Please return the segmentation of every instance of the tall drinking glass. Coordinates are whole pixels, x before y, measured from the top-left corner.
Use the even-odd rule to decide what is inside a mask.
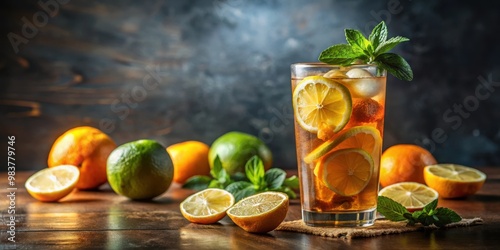
[[[369,226],[375,222],[379,177],[379,169],[383,134],[386,87],[386,72],[375,65],[354,65],[346,67],[317,63],[298,63],[291,65],[291,84],[293,96],[296,147],[300,185],[302,216],[305,224],[312,226]]]

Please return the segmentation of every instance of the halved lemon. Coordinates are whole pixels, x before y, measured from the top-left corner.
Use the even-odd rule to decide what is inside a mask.
[[[390,198],[399,203],[408,209],[409,211],[413,211],[422,209],[428,204],[438,198],[438,192],[431,188],[423,184],[415,182],[402,182],[390,185],[384,188],[379,192],[379,196],[384,196]]]
[[[278,227],[285,218],[286,217],[289,205],[289,199],[286,194],[279,192],[273,192],[269,191],[247,197],[238,202],[227,211],[228,216],[232,219],[234,223],[246,231],[254,233],[263,233],[271,231]]]
[[[76,166],[70,165],[61,165],[55,167],[43,169],[28,178],[25,184],[25,186],[29,194],[36,199],[42,201],[51,202],[56,201],[66,196],[72,192],[78,182],[80,174],[79,170]]]
[[[228,209],[234,204],[235,200],[233,195],[226,190],[213,188],[209,188],[198,192],[186,198],[180,205],[180,210],[183,216],[191,222],[202,224],[212,224],[224,218]]]
[[[296,87],[293,93],[293,104],[295,116],[298,123],[302,128],[310,132],[319,134],[320,130],[325,130],[322,134],[330,134],[340,131],[348,122],[352,112],[352,102],[349,90],[341,84],[331,79],[326,78],[322,76],[310,76],[303,79]]]
[[[486,179],[486,175],[482,172],[476,169],[464,166],[453,164],[437,164],[424,167],[424,178],[427,185],[437,191],[442,198],[454,198],[463,197],[474,194],[481,189]]]
[[[375,153],[375,151],[380,149],[382,141],[380,133],[376,128],[368,126],[357,126],[348,129],[339,136],[337,138],[329,140],[323,143],[308,154],[304,159],[305,162],[309,164],[323,156],[333,149],[356,148],[360,148],[366,151],[371,154]]]
[[[356,195],[362,191],[367,185],[372,177],[374,165],[373,160],[369,153],[362,149],[340,149],[332,152],[326,155],[318,161],[314,170],[314,174],[323,181],[327,187],[336,193],[342,196],[351,196]]]

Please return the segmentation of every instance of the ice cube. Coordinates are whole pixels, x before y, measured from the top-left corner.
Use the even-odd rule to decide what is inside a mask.
[[[339,69],[332,69],[323,75],[323,77],[330,78],[345,78],[347,77],[345,72],[344,72]]]
[[[363,69],[359,68],[354,68],[350,70],[345,74],[350,78],[363,78],[372,77],[372,74],[371,74],[367,71]]]
[[[349,84],[349,88],[353,97],[357,97],[370,98],[375,96],[379,94],[383,88],[382,82],[376,79],[353,79],[351,83]]]

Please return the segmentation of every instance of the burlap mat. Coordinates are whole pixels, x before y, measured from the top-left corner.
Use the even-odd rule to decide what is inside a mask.
[[[373,226],[356,228],[344,227],[312,227],[305,225],[302,220],[288,221],[283,222],[276,230],[297,232],[329,237],[350,239],[352,238],[373,237],[382,235],[403,233],[417,231],[427,228],[437,228],[435,227],[425,227],[419,224],[412,226],[406,226],[406,222],[394,222],[384,219],[377,219]],[[483,220],[480,218],[474,218],[470,219],[463,219],[459,222],[449,224],[445,226],[445,228],[464,227],[482,224]]]

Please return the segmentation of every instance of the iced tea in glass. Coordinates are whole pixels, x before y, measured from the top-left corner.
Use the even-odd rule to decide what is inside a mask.
[[[353,65],[346,67],[317,63],[300,63],[291,65],[291,79],[294,114],[296,147],[300,185],[302,216],[305,223],[311,226],[369,226],[375,222],[379,177],[379,167],[382,145],[386,88],[386,72],[374,65]]]

